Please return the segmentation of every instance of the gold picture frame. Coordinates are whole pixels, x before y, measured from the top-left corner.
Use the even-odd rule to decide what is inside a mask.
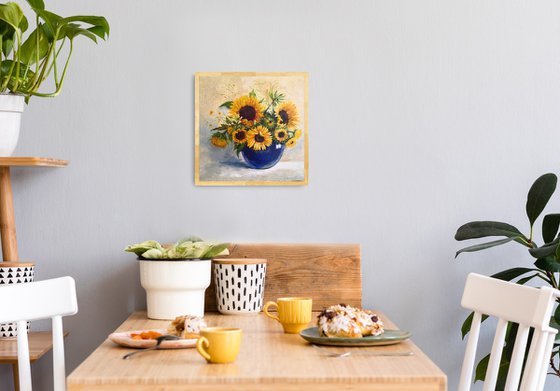
[[[308,184],[308,74],[304,72],[200,72],[195,74],[195,186],[300,186]]]

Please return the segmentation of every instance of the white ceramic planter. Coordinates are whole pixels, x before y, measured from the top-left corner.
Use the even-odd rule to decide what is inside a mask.
[[[225,258],[223,259],[214,259],[214,278],[218,311],[223,314],[238,315],[255,315],[262,311],[267,261],[264,259],[253,259],[245,258],[241,259]]]
[[[172,320],[181,315],[204,316],[205,289],[210,285],[211,277],[211,260],[175,260],[171,261],[157,260],[139,260],[141,285],[147,292],[147,314],[150,319],[157,319]]]
[[[7,284],[15,284],[33,282],[34,278],[34,263],[22,263],[0,262],[0,286]],[[17,337],[17,327],[16,323],[4,323],[0,325],[0,339],[7,338],[13,338]],[[27,328],[29,331],[30,325],[28,321]]]
[[[11,94],[0,94],[0,157],[6,157],[11,156],[15,149],[18,141],[20,129],[21,115],[24,109],[24,96]]]

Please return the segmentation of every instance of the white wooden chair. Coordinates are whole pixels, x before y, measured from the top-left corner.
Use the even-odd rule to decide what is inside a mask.
[[[54,391],[61,391],[66,389],[66,382],[62,317],[75,314],[78,310],[77,305],[75,282],[71,276],[53,279],[27,283],[0,286],[0,323],[17,322],[18,335],[17,342],[20,391],[31,391],[32,387],[27,330],[27,321],[52,318]]]
[[[495,390],[508,322],[518,323],[519,325],[505,387],[505,391],[538,391],[543,389],[552,349],[557,330],[549,326],[555,300],[560,296],[560,291],[548,287],[536,288],[524,286],[472,273],[468,276],[462,299],[461,306],[474,311],[474,315],[466,349],[458,391],[470,390],[481,321],[482,314],[497,317],[498,321],[483,389],[485,391]],[[530,328],[534,330],[527,361],[523,370],[523,378],[521,379],[522,368]]]

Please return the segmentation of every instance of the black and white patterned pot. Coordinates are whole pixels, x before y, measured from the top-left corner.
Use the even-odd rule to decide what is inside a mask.
[[[7,284],[15,284],[31,282],[34,280],[34,263],[22,263],[0,262],[0,286]],[[0,338],[13,338],[17,336],[17,323],[5,323],[0,325]],[[30,324],[28,321],[27,328],[29,331]]]
[[[266,270],[266,260],[262,259],[219,259],[213,261],[214,267],[214,279],[218,309],[222,314],[257,314],[262,310]]]

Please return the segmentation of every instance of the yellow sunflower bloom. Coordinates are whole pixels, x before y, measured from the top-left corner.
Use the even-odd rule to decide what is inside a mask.
[[[219,148],[225,148],[227,145],[227,140],[224,139],[217,136],[213,136],[211,139],[211,143],[215,146]]]
[[[298,116],[297,108],[294,103],[290,102],[284,102],[279,104],[275,111],[279,121],[279,123],[284,125],[289,128],[293,128],[298,125],[299,119],[299,114]]]
[[[288,139],[288,133],[285,128],[280,128],[275,131],[274,135],[277,141],[282,142]]]
[[[294,133],[294,136],[293,136],[296,140],[300,138],[302,134],[302,130],[301,129],[297,129]]]
[[[294,137],[290,139],[285,143],[287,144],[285,144],[287,148],[292,148],[296,145],[296,141],[295,137]]]
[[[247,141],[247,131],[241,129],[239,130],[235,130],[232,135],[234,142],[238,144]]]
[[[270,133],[268,129],[262,126],[258,126],[248,131],[247,137],[247,146],[257,151],[262,150],[266,150],[272,143],[272,138]]]
[[[233,103],[230,110],[230,115],[236,115],[240,117],[242,123],[248,126],[252,126],[252,125],[260,120],[263,114],[264,109],[256,97],[247,95],[237,98]]]

